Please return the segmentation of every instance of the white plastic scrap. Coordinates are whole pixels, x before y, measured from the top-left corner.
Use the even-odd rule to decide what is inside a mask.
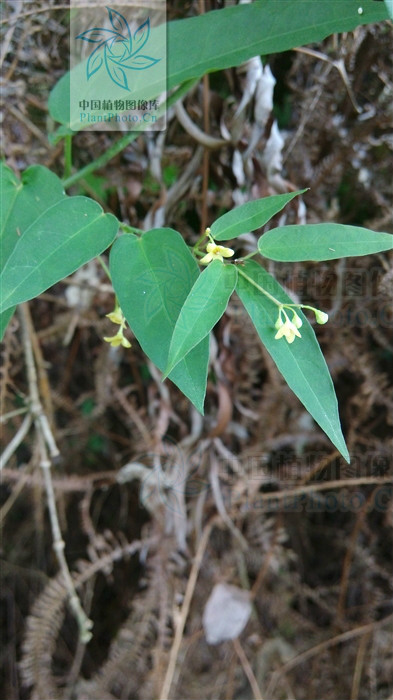
[[[224,583],[220,583],[215,585],[205,607],[203,615],[203,625],[206,639],[208,644],[215,645],[223,641],[237,638],[241,633],[245,627],[249,619],[251,612],[251,605],[249,592],[232,585]]]

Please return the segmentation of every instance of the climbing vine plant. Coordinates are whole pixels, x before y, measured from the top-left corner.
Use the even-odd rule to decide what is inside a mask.
[[[341,429],[334,386],[309,317],[321,325],[328,322],[328,313],[307,303],[295,303],[273,276],[268,273],[262,263],[264,258],[281,262],[318,261],[375,253],[392,249],[392,235],[374,232],[363,228],[330,223],[273,228],[259,238],[257,249],[244,257],[236,254],[236,239],[243,233],[261,228],[294,198],[302,194],[305,190],[251,201],[228,212],[216,220],[193,247],[189,247],[180,233],[170,228],[161,228],[139,233],[122,224],[123,233],[115,240],[120,224],[114,215],[104,213],[99,205],[87,197],[67,197],[57,176],[41,166],[28,167],[20,181],[7,166],[1,165],[2,188],[6,195],[2,218],[3,268],[1,277],[2,295],[0,308],[2,325],[6,326],[16,305],[33,298],[112,245],[110,253],[110,274],[116,298],[113,311],[108,316],[118,330],[104,341],[129,349],[131,344],[125,334],[128,323],[146,355],[174,383],[203,414],[209,362],[209,335],[224,313],[232,294],[237,294],[254,324],[257,333],[288,384],[343,456],[349,461],[349,455]],[[220,243],[233,240],[232,248]]]

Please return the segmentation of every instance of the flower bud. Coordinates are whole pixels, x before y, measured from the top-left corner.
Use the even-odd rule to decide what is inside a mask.
[[[315,314],[316,320],[318,324],[323,324],[327,323],[328,319],[329,318],[327,313],[324,312],[317,309],[316,308],[314,312]]]

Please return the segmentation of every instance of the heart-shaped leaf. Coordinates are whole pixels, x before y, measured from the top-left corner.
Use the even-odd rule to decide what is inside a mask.
[[[60,280],[69,275],[84,264],[104,251],[114,240],[118,227],[117,219],[112,214],[105,214],[97,203],[85,197],[65,197],[46,209],[37,218],[34,206],[31,211],[31,223],[17,241],[1,273],[2,298],[0,304],[0,313],[17,304],[33,298]]]
[[[41,213],[58,201],[66,198],[62,183],[56,175],[42,166],[37,165],[31,166],[23,173],[20,181],[10,168],[0,162],[0,187],[2,195],[2,205],[0,213],[0,229],[1,265],[3,269],[14,248],[21,237],[34,219],[38,217]],[[6,311],[0,314],[0,340],[2,337],[15,309],[11,307]]]
[[[181,308],[199,274],[199,268],[180,234],[172,229],[156,229],[145,233],[139,238],[132,234],[127,234],[120,237],[112,248],[110,258],[110,267],[113,285],[124,315],[146,355],[163,371],[167,364],[169,347],[174,328]],[[206,387],[209,352],[209,340],[205,337],[174,369],[168,376],[202,413]]]

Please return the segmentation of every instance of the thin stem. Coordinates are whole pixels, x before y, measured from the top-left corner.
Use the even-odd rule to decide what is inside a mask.
[[[235,650],[238,656],[241,663],[243,669],[247,677],[254,695],[254,700],[264,700],[262,695],[253,671],[251,666],[243,649],[238,638],[232,639],[232,642]]]
[[[65,161],[64,174],[64,179],[68,179],[71,175],[72,169],[72,134],[67,134],[64,138],[64,157]]]
[[[80,180],[86,177],[95,171],[103,167],[113,158],[126,148],[131,143],[136,139],[140,132],[133,132],[123,136],[117,141],[99,157],[72,175],[66,177],[63,181],[64,188],[66,189]]]
[[[208,235],[205,230],[204,232],[193,246],[192,251],[194,254],[195,255],[199,255],[201,256],[205,254],[198,250],[200,246]]]
[[[97,259],[109,279],[111,282],[111,276],[110,271],[107,265],[100,254],[99,256],[98,254]]]
[[[239,265],[237,268],[238,269],[238,273],[244,278],[253,286],[258,289],[261,293],[268,297],[274,304],[282,308],[283,304],[283,303],[277,300],[277,299],[264,289],[244,272]]]
[[[48,455],[47,446],[52,457],[57,457],[59,453],[46,416],[41,403],[38,388],[36,367],[34,361],[31,338],[32,324],[27,304],[22,304],[19,308],[23,338],[23,342],[31,404],[31,414],[34,419],[38,442],[40,458],[40,466],[43,473],[53,540],[53,548],[56,554],[60,570],[68,593],[70,606],[78,623],[81,641],[86,643],[90,640],[92,623],[85,614],[76,592],[64,553],[65,542],[62,537],[60,527],[51,472],[51,462]]]
[[[258,254],[260,253],[258,252],[260,251],[256,250],[247,255],[238,259],[237,262],[243,262],[249,259]]]
[[[29,408],[25,406],[19,409],[16,409],[7,413],[2,416],[0,416],[0,424],[6,423],[9,420],[16,416],[21,415],[29,411]]]
[[[294,304],[290,306],[295,306],[299,308],[303,308],[311,310],[315,312],[316,311],[315,307],[309,306],[311,305],[299,304]]]
[[[119,227],[126,233],[133,233],[141,235],[145,232],[143,230],[124,223],[123,222],[119,222]]]
[[[187,584],[185,593],[170,653],[165,677],[159,698],[161,700],[168,700],[176,668],[176,665],[184,630],[185,625],[188,615],[195,587],[199,572],[215,518],[209,521],[205,527],[197,549]]]
[[[32,417],[30,412],[25,417],[20,427],[17,432],[4,450],[0,458],[0,472],[6,464],[17,449],[27,434],[30,428],[32,421]]]
[[[94,171],[103,167],[113,158],[126,148],[130,144],[143,132],[137,131],[125,135],[117,141],[99,157],[75,173],[63,179],[63,184],[66,189],[80,180],[94,172]],[[182,85],[168,98],[166,102],[158,111],[158,117],[171,107],[170,106],[184,95],[194,84],[197,80],[189,80]]]

